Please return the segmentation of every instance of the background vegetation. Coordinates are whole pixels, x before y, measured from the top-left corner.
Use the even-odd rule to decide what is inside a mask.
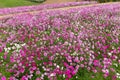
[[[40,3],[46,1],[44,0],[30,0],[28,1],[36,2]]]
[[[120,1],[120,0],[96,0],[101,3],[108,2],[113,2]]]
[[[45,0],[0,0],[0,8],[9,7],[23,6],[31,5],[35,5],[39,4]]]

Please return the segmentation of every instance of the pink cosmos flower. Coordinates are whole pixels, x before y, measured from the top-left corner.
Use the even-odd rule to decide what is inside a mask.
[[[26,56],[26,52],[22,50],[20,50],[21,57],[22,55],[23,57]]]
[[[39,75],[40,73],[40,71],[36,71],[36,74]]]
[[[104,76],[104,78],[107,78],[109,74],[107,73],[105,73]]]
[[[99,66],[100,64],[99,60],[94,60],[93,62],[94,66]]]
[[[118,60],[118,61],[120,65],[120,60]]]
[[[20,79],[23,80],[27,80],[29,79],[25,76],[24,76]]]
[[[7,77],[3,76],[2,75],[1,80],[6,80],[6,78]]]
[[[15,77],[10,77],[9,80],[16,80]]]
[[[77,57],[73,60],[78,63],[80,62],[79,57]]]
[[[68,65],[65,61],[64,64],[63,62],[64,66],[68,67]]]
[[[40,78],[36,78],[36,80],[42,80]]]
[[[8,56],[4,55],[3,58],[6,59],[7,57]]]
[[[14,56],[10,56],[10,61],[13,62],[15,61],[13,57]]]
[[[80,57],[80,61],[83,61],[85,59],[82,57]]]
[[[2,48],[0,46],[0,54],[2,52]]]

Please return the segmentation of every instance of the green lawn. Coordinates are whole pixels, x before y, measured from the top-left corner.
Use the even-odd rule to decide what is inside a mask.
[[[32,2],[28,0],[0,0],[0,8],[9,7],[24,6],[31,5],[36,5],[41,3]]]

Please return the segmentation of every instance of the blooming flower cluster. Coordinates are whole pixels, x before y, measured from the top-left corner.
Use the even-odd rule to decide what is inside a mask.
[[[94,1],[84,1],[80,2],[72,2],[57,4],[45,4],[34,6],[28,6],[20,7],[10,8],[6,8],[0,9],[0,15],[9,14],[18,13],[32,11],[36,11],[48,9],[59,8],[64,7],[75,6],[86,5],[91,4],[95,4],[98,2]]]
[[[115,69],[120,67],[120,12],[120,7],[119,3],[114,3],[116,4],[110,4],[102,5],[91,7],[80,8],[67,10],[46,11],[42,11],[41,13],[35,15],[31,14],[24,14],[12,17],[13,18],[6,18],[1,20],[0,23],[0,54],[4,54],[3,55],[0,59],[0,64],[4,64],[5,65],[0,65],[1,66],[5,67],[7,72],[12,73],[8,80],[48,80],[46,79],[53,80],[57,80],[58,76],[62,78],[64,80],[64,79],[68,80],[74,76],[75,75],[76,75],[80,68],[81,69],[86,69],[95,75],[97,73],[102,73],[102,75],[105,79],[109,77],[110,80],[115,80],[119,78],[119,74],[118,70]],[[1,78],[1,80],[6,80],[6,78],[4,74]],[[10,51],[6,51],[6,49],[8,50]]]

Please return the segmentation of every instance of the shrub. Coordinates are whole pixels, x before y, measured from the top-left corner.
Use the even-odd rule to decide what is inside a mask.
[[[45,1],[46,0],[29,0],[33,2],[37,2],[41,3]]]
[[[97,1],[101,3],[108,2],[115,2],[120,1],[120,0],[99,0]]]

